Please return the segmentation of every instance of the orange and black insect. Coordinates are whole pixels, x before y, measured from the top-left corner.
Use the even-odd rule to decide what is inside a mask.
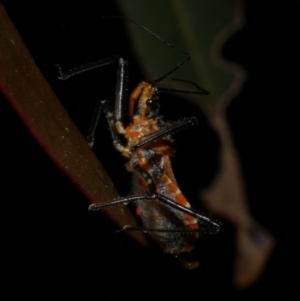
[[[105,114],[108,122],[114,146],[122,155],[128,159],[127,168],[133,175],[133,195],[104,203],[90,205],[89,210],[99,210],[107,206],[111,206],[123,203],[134,203],[136,207],[136,212],[140,217],[144,226],[140,228],[134,228],[128,225],[123,229],[129,231],[143,231],[148,233],[164,252],[175,255],[192,251],[200,233],[217,233],[220,228],[220,223],[193,209],[180,190],[173,173],[170,160],[172,154],[171,147],[173,143],[172,135],[197,123],[197,119],[193,117],[184,118],[174,122],[164,122],[163,116],[159,116],[159,95],[163,93],[178,92],[182,93],[209,94],[194,83],[197,88],[195,91],[175,89],[164,89],[156,87],[155,84],[165,78],[183,65],[191,58],[189,54],[176,46],[165,41],[145,27],[131,20],[127,20],[141,27],[170,47],[186,55],[185,59],[159,78],[152,82],[141,81],[131,94],[127,105],[125,97],[125,79],[127,75],[127,63],[121,56],[112,56],[96,62],[63,73],[59,67],[60,79],[66,79],[74,75],[96,68],[111,64],[117,63],[118,65],[115,99],[113,108],[108,100],[100,101],[95,111],[88,138],[88,143],[92,147],[94,143],[94,137],[101,111]],[[126,106],[128,111],[128,121],[123,117]]]

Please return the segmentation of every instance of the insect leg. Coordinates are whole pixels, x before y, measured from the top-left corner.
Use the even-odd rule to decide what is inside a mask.
[[[98,211],[105,207],[108,207],[116,205],[123,204],[127,205],[128,203],[144,199],[155,199],[152,197],[147,196],[149,195],[138,195],[136,196],[132,196],[124,197],[114,200],[103,203],[95,203],[90,205],[88,209],[90,211]]]
[[[123,127],[124,121],[124,109],[125,87],[126,80],[127,74],[127,63],[124,59],[120,58],[118,62],[117,80],[115,96],[114,111],[114,117],[116,122],[120,122]]]
[[[190,208],[181,205],[169,198],[161,194],[151,195],[143,195],[131,196],[122,198],[104,203],[99,203],[93,204],[89,206],[89,211],[97,211],[102,209],[102,208],[116,205],[121,204],[128,204],[129,202],[133,202],[141,200],[159,200],[164,203],[182,212],[195,217],[201,221],[206,223],[206,224],[214,227],[213,233],[218,233],[221,227],[221,223],[210,218],[206,216],[200,212]],[[163,228],[162,231],[166,232]],[[194,231],[197,232],[199,231]]]
[[[98,123],[101,112],[102,109],[106,116],[109,126],[114,145],[118,150],[122,152],[125,145],[121,142],[120,135],[125,133],[124,124],[124,104],[125,88],[125,84],[127,73],[126,67],[127,63],[123,58],[119,57],[114,57],[119,59],[118,60],[117,80],[116,87],[115,96],[114,111],[111,107],[108,100],[103,100],[98,102],[96,106],[91,124],[89,129],[88,140],[89,145],[92,147],[94,143],[94,139],[95,133]]]
[[[94,204],[89,207],[89,210],[99,210],[106,206],[110,206],[122,203],[126,203],[134,201],[143,200],[153,200],[157,199],[166,204],[182,212],[192,216],[205,223],[212,226],[216,229],[215,232],[219,232],[220,226],[221,226],[219,222],[213,220],[200,212],[190,208],[186,207],[167,197],[163,195],[156,192],[156,187],[150,174],[140,166],[136,165],[133,170],[146,182],[148,189],[148,194],[144,195],[134,196],[130,196],[126,198],[122,198],[118,200],[111,201],[107,203],[101,204]]]
[[[152,177],[149,173],[148,171],[147,171],[139,165],[135,165],[137,166],[134,166],[134,172],[135,172],[144,180],[146,184],[148,189],[147,193],[149,199],[149,195],[150,196],[155,198],[157,194],[156,189],[156,187]]]
[[[221,225],[221,223],[210,218],[200,212],[195,210],[195,209],[188,208],[163,195],[159,194],[155,197],[164,203],[182,212],[195,217],[199,220],[204,222],[207,224],[212,226],[216,228],[215,233],[219,232]]]
[[[193,117],[183,119],[170,124],[163,128],[153,133],[144,136],[139,143],[132,147],[131,150],[133,152],[140,147],[152,142],[153,141],[175,133],[179,131],[184,129],[189,126],[194,125],[198,122],[197,121],[196,117],[192,116]]]
[[[174,208],[180,211],[195,217],[209,225],[214,227],[215,229],[212,233],[218,233],[221,226],[221,222],[215,221],[201,213],[192,209],[183,206],[166,197],[159,194],[155,196],[145,195],[131,196],[122,198],[104,203],[99,203],[91,204],[88,209],[90,211],[98,211],[106,207],[122,204],[128,204],[129,202],[133,202],[141,200],[153,200],[157,199]],[[198,232],[197,230],[189,231],[184,230],[186,232]],[[177,229],[173,232],[179,232],[183,230]],[[170,230],[163,229],[160,231],[166,232]],[[153,232],[156,230],[146,229]],[[127,228],[123,230],[128,230]],[[158,230],[160,229],[155,229]],[[142,231],[144,230],[139,230]]]
[[[219,232],[220,227],[220,223],[215,221],[198,211],[194,209],[186,207],[180,204],[168,197],[164,195],[160,194],[156,192],[156,187],[152,178],[150,174],[140,166],[136,165],[133,170],[147,183],[148,190],[148,194],[144,198],[150,200],[157,199],[166,204],[182,212],[197,218],[199,220],[206,223],[206,224],[214,227],[216,229],[212,232]]]
[[[93,69],[98,68],[115,63],[120,59],[120,56],[115,56],[117,55],[113,56],[107,57],[97,61],[89,63],[83,65],[72,69],[66,72],[63,72],[61,66],[58,64],[56,64],[56,68],[57,66],[59,73],[59,77],[57,77],[61,80],[65,80],[75,75],[86,72]]]
[[[120,204],[127,204],[127,203],[146,199],[152,200],[157,198],[156,187],[151,176],[148,172],[138,165],[134,166],[134,170],[147,184],[148,190],[148,194],[144,195],[137,195],[120,198],[116,200],[114,200],[104,203],[98,203],[90,205],[89,208],[90,211],[94,211],[101,210],[102,208]]]
[[[118,62],[117,80],[115,98],[115,107],[114,111],[110,108],[107,100],[99,101],[96,105],[90,127],[88,133],[87,141],[90,147],[92,148],[94,144],[94,139],[100,116],[102,109],[106,115],[109,125],[111,134],[115,145],[118,150],[122,151],[123,147],[124,147],[121,142],[119,134],[121,134],[124,132],[124,128],[123,124],[124,120],[124,104],[123,106],[125,90],[126,69],[127,63],[124,59],[119,56],[110,56],[94,62],[82,65],[82,66],[74,68],[64,73],[60,65],[56,65],[59,71],[59,80],[65,80],[75,75],[86,72],[93,69],[102,67],[111,64]]]
[[[201,232],[200,228],[196,229],[185,229],[181,228],[167,229],[155,229],[140,227],[133,227],[129,225],[125,225],[123,228],[123,229],[117,231],[117,232],[132,231],[139,231],[145,233],[153,232],[170,233],[184,233]]]
[[[94,146],[95,136],[96,131],[100,117],[102,111],[103,111],[106,117],[107,121],[109,125],[111,135],[115,146],[119,151],[123,150],[124,146],[121,141],[120,136],[115,126],[115,121],[112,109],[111,108],[108,100],[102,100],[97,102],[89,129],[88,133],[87,140],[88,143],[91,148]]]
[[[101,102],[102,101],[98,101],[95,107],[92,119],[88,132],[87,141],[90,148],[93,148],[94,144],[96,130],[98,125],[102,109]]]

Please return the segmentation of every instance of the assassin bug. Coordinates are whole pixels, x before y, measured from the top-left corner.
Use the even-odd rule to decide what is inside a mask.
[[[99,61],[76,68],[63,73],[59,65],[60,79],[64,80],[74,75],[107,65],[116,63],[118,65],[114,109],[108,100],[101,100],[96,108],[87,139],[90,146],[93,147],[95,133],[101,112],[105,114],[108,122],[114,146],[128,160],[126,167],[133,175],[133,184],[134,194],[130,196],[121,198],[104,203],[90,205],[89,210],[99,210],[105,207],[119,204],[136,203],[136,212],[143,222],[143,228],[134,228],[126,225],[123,230],[130,231],[140,231],[147,232],[153,239],[165,252],[176,256],[184,252],[189,252],[193,250],[196,241],[200,233],[217,233],[220,228],[220,223],[193,209],[180,190],[178,186],[171,167],[170,156],[172,155],[171,148],[173,141],[171,137],[173,134],[197,123],[197,119],[193,117],[186,118],[173,122],[165,122],[162,116],[158,115],[159,105],[158,101],[159,95],[164,92],[174,92],[200,94],[209,94],[194,83],[192,84],[198,89],[194,91],[175,89],[165,89],[156,87],[155,83],[159,82],[178,69],[191,59],[190,54],[174,45],[167,42],[145,27],[131,20],[125,19],[144,29],[159,40],[175,50],[187,56],[182,61],[165,74],[152,82],[141,81],[129,96],[128,111],[129,120],[126,125],[124,116],[125,106],[125,79],[127,75],[127,62],[121,56],[110,56]]]

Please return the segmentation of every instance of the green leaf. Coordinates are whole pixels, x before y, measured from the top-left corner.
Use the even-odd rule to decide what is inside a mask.
[[[192,81],[198,84],[203,88],[211,92],[211,96],[193,97],[196,102],[203,99],[206,104],[213,108],[219,108],[222,102],[227,101],[224,96],[228,93],[232,96],[242,84],[244,77],[244,73],[238,66],[224,61],[220,55],[221,45],[236,28],[242,25],[243,19],[234,14],[238,0],[203,0],[199,1],[191,0],[176,0],[154,1],[146,0],[142,1],[129,0],[118,2],[123,9],[125,16],[145,26],[168,42],[172,43],[191,54],[192,60],[177,71],[171,77]],[[130,29],[133,43],[144,69],[148,75],[150,80],[154,80],[167,72],[184,58],[182,54],[158,41],[144,30],[128,22],[124,24]],[[159,85],[169,85],[183,88],[179,82],[168,83],[164,82]],[[193,87],[184,85],[185,89],[193,89]]]

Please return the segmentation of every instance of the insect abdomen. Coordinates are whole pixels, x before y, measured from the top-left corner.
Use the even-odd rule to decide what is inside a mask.
[[[144,228],[149,234],[160,246],[164,251],[164,252],[176,255],[183,252],[189,252],[193,250],[195,242],[198,237],[198,223],[197,219],[186,214],[163,203],[159,200],[142,200],[137,202],[137,211],[143,222]],[[158,192],[170,198],[184,206],[189,207],[189,204],[175,183],[173,182],[164,174],[157,185]],[[140,193],[144,192],[142,186],[138,185],[137,189]]]
[[[149,229],[148,233],[160,246],[166,253],[177,254],[184,252],[190,252],[194,247],[194,243],[197,238],[198,234],[194,232],[188,232],[192,230],[189,226],[185,224],[181,213],[173,212],[177,210],[163,204],[158,200],[146,200],[144,201],[139,201],[138,206],[145,229]]]

